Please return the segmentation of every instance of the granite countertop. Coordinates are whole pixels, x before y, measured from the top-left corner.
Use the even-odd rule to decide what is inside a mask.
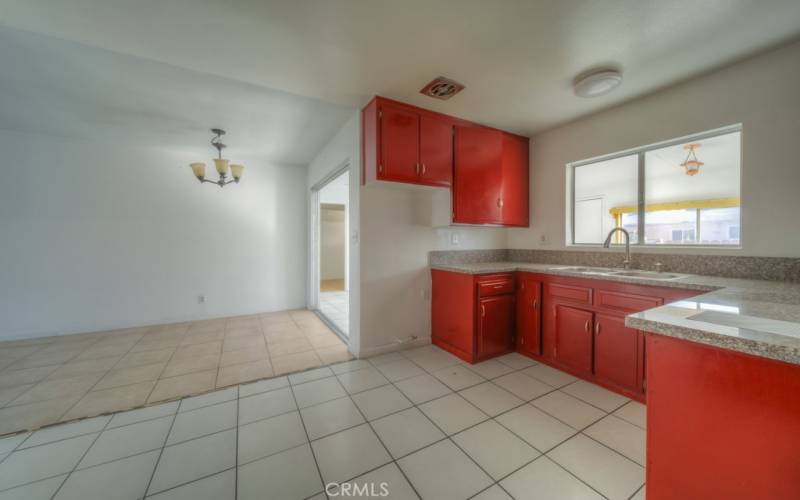
[[[565,269],[573,265],[514,262],[492,262],[485,263],[432,265],[432,269],[471,274],[523,271],[563,276],[603,280],[650,286],[669,287],[702,292],[697,296],[626,316],[626,325],[632,328],[790,363],[800,365],[800,284],[793,283],[727,278],[696,275],[680,275],[678,279],[668,280],[602,275],[589,275]]]

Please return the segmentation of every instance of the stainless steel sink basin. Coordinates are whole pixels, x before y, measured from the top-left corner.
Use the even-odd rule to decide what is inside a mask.
[[[661,273],[649,271],[621,271],[609,273],[610,275],[619,276],[634,278],[661,280],[671,280],[683,277],[683,275],[667,273]]]
[[[554,270],[568,271],[579,274],[609,276],[617,276],[638,279],[644,279],[668,281],[678,279],[686,275],[669,273],[660,273],[651,271],[635,270],[621,270],[608,268],[592,267],[569,266],[554,268]]]

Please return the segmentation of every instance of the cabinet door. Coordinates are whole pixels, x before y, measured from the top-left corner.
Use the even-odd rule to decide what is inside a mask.
[[[514,295],[501,295],[479,299],[478,305],[479,323],[477,351],[479,359],[484,359],[506,353],[512,349],[514,308]]]
[[[632,391],[639,390],[641,385],[639,378],[640,371],[638,364],[639,343],[638,330],[627,328],[624,323],[624,318],[605,314],[597,313],[595,320],[594,335],[595,339],[594,358],[594,368],[596,377],[602,380]]]
[[[521,278],[516,304],[516,323],[515,328],[516,332],[517,350],[536,355],[541,355],[541,283],[532,279]]]
[[[450,186],[452,182],[453,166],[453,129],[452,124],[423,114],[420,118],[420,183],[443,186]]]
[[[398,180],[415,182],[418,178],[419,158],[419,115],[411,111],[389,105],[384,103],[381,108],[380,125],[381,157],[377,179],[388,180]]]
[[[503,133],[502,160],[501,211],[502,223],[506,225],[521,226],[529,226],[529,141],[525,138]]]
[[[455,159],[453,197],[453,221],[458,223],[493,224],[501,224],[501,189],[502,169],[501,165],[502,147],[502,132],[492,129],[477,127],[455,127]]]
[[[556,336],[555,357],[558,362],[587,375],[591,375],[592,365],[592,349],[593,313],[572,307],[556,305]]]

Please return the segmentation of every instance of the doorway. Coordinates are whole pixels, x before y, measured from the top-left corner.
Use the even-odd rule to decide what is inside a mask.
[[[349,336],[349,191],[349,169],[343,169],[318,188],[315,198],[317,227],[315,231],[317,235],[316,255],[315,257],[318,276],[313,284],[317,294],[317,310],[344,338]]]

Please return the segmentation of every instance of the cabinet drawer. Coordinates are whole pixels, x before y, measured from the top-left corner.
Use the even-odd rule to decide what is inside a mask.
[[[629,313],[638,312],[662,305],[664,300],[659,297],[646,296],[605,290],[596,290],[595,299],[595,306]]]
[[[498,280],[478,282],[478,293],[479,297],[482,297],[498,295],[510,294],[514,293],[514,284],[513,279],[508,278]]]
[[[592,288],[569,285],[557,284],[551,283],[546,285],[546,295],[551,297],[580,303],[591,304],[592,300]]]

